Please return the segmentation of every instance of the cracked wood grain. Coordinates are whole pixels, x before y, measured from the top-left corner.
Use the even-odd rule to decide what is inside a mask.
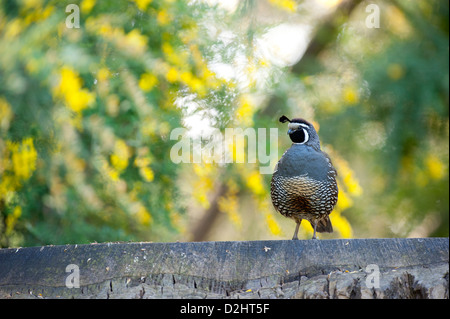
[[[46,246],[14,249],[0,249],[0,298],[347,298],[448,298],[448,238],[393,239],[352,239],[330,240],[222,242],[154,243],[112,243],[85,245]],[[66,267],[69,263],[79,266],[80,288],[66,288]],[[368,274],[366,267],[372,264],[379,266],[379,288],[369,288],[366,282]]]

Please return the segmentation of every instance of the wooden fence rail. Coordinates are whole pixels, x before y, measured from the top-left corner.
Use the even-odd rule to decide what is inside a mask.
[[[328,240],[213,242],[155,243],[112,243],[0,249],[0,298],[448,298],[449,264],[449,238],[431,238],[409,239],[393,238],[389,239],[350,239]]]

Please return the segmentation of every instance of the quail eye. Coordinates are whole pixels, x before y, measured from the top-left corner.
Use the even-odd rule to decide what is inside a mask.
[[[293,142],[299,144],[304,144],[308,142],[309,140],[309,134],[307,129],[303,128],[300,128],[294,131],[295,132],[290,133],[290,137]]]

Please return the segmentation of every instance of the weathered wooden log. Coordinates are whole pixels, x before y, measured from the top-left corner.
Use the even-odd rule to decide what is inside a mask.
[[[449,238],[394,239],[362,239],[230,242],[144,243],[112,243],[81,245],[49,246],[24,248],[0,249],[0,298],[448,298],[449,262]]]

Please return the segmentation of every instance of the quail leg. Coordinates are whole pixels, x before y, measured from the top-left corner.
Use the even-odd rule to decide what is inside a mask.
[[[291,239],[294,240],[298,240],[298,235],[299,227],[301,223],[302,219],[296,219],[296,227],[293,238]]]
[[[314,230],[312,239],[317,239],[316,235],[316,231],[318,220],[316,220],[318,219],[314,220],[314,224],[313,228]]]

